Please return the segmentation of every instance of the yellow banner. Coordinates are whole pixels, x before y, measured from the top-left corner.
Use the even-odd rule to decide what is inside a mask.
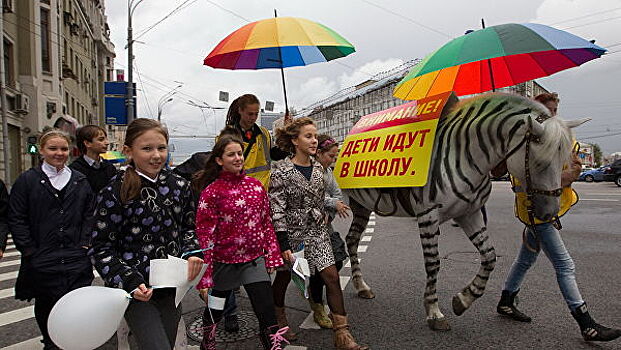
[[[423,186],[427,183],[427,179],[438,121],[445,103],[451,93],[447,93],[416,101],[363,117],[359,121],[346,138],[340,152],[334,171],[334,175],[340,187],[345,189],[350,188],[402,187]],[[396,115],[400,118],[390,117]]]

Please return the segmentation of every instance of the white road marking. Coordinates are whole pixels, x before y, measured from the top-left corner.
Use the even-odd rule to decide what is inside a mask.
[[[361,240],[361,242],[370,242],[372,240],[372,236],[363,236]]]
[[[609,199],[594,199],[584,198],[580,198],[580,200],[585,201],[594,201],[611,202],[618,202],[621,200]]]
[[[340,278],[340,285],[342,290],[346,290],[345,289],[351,278],[350,276],[339,276]]]
[[[5,252],[3,255],[3,257],[7,257],[18,256],[21,254],[17,251],[14,251],[10,252]]]
[[[0,314],[0,327],[13,323],[28,319],[34,317],[34,306],[25,307]]]
[[[15,249],[16,249],[15,245],[11,244],[7,244],[6,249],[4,250]]]
[[[366,228],[365,233],[374,233],[374,228],[372,227],[368,228]]]
[[[0,275],[0,281],[4,281],[14,279],[17,277],[18,271],[11,271],[13,272],[9,272],[1,274]]]
[[[37,337],[15,344],[2,348],[2,350],[37,350],[41,349],[42,345],[43,344],[39,341],[43,338],[39,337]]]
[[[363,245],[359,245],[357,251],[358,253],[365,252],[367,251],[368,247],[369,246]]]
[[[0,299],[11,297],[15,296],[14,295],[14,288],[7,288],[9,289],[4,289],[0,290]]]
[[[367,225],[370,226],[375,226],[376,222],[374,221],[369,221]]]
[[[18,258],[17,260],[13,260],[9,261],[0,262],[0,267],[4,267],[18,265],[20,264],[20,260]]]

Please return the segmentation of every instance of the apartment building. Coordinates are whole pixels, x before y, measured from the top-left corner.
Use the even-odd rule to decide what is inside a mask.
[[[22,172],[38,163],[38,154],[27,154],[27,138],[37,138],[46,128],[57,127],[73,134],[80,124],[93,123],[103,125],[103,82],[113,78],[114,48],[109,36],[109,28],[106,22],[104,0],[4,0],[2,10],[5,79],[6,89],[10,156],[7,162],[0,152],[0,173],[4,179],[4,167],[8,165],[10,183]],[[5,147],[0,139],[0,148]]]

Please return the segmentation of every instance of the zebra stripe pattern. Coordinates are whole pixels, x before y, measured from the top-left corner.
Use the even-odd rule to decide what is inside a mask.
[[[550,117],[548,110],[543,105],[517,95],[499,94],[488,94],[457,103],[453,101],[449,111],[439,120],[427,184],[423,187],[368,189],[353,189],[343,191],[350,197],[350,206],[354,214],[354,219],[346,239],[351,261],[354,285],[360,297],[373,297],[373,293],[363,279],[357,256],[358,243],[372,210],[378,214],[395,212],[396,216],[417,217],[427,277],[424,300],[428,324],[432,329],[445,330],[450,328],[439,308],[436,286],[440,263],[438,244],[441,223],[450,219],[455,219],[481,256],[481,264],[478,272],[469,284],[453,298],[453,311],[460,316],[478,298],[483,295],[487,282],[496,262],[496,254],[490,242],[480,209],[488,199],[492,189],[492,185],[488,175],[492,168],[522,148],[527,135],[534,130],[543,138],[547,129],[538,124],[539,119],[549,123],[561,123]],[[542,152],[538,159],[531,159],[536,163],[544,164],[547,160],[540,157],[560,157],[561,152],[569,152],[561,146],[558,152]],[[565,126],[564,132],[571,133]],[[560,168],[557,176],[560,180]]]

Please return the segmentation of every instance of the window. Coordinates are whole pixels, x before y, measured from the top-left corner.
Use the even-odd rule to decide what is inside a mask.
[[[4,47],[4,55],[3,60],[5,76],[5,81],[8,86],[14,87],[15,84],[13,72],[13,47],[12,43],[5,39],[4,39],[3,43]]]
[[[50,48],[51,50],[50,39],[50,10],[41,7],[40,11],[41,45],[41,54],[42,70],[45,72],[51,72],[51,56]]]

